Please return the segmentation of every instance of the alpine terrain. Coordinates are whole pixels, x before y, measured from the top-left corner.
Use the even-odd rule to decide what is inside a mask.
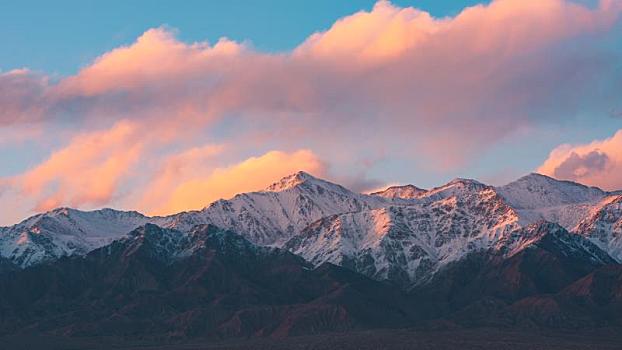
[[[208,204],[204,209],[154,218],[137,212],[106,209],[91,211],[60,208],[31,217],[13,226],[0,228],[0,335],[9,340],[28,335],[67,339],[102,337],[180,341],[191,339],[277,339],[335,332],[361,332],[372,329],[416,329],[427,332],[439,328],[481,329],[485,328],[610,330],[622,326],[622,195],[533,173],[500,187],[460,178],[430,190],[411,185],[397,186],[365,195],[300,171],[282,179],[260,191],[240,194]]]

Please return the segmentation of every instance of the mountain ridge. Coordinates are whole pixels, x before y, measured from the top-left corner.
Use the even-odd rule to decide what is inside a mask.
[[[106,209],[86,212],[64,207],[31,217],[12,227],[0,229],[0,336],[57,335],[73,338],[110,337],[175,341],[200,338],[208,340],[274,338],[409,327],[433,329],[528,327],[540,329],[583,329],[595,327],[622,327],[622,284],[619,249],[622,225],[622,197],[605,192],[598,198],[594,189],[536,177],[536,182],[515,187],[524,191],[505,191],[470,179],[458,179],[413,196],[398,189],[386,196],[360,194],[304,173],[296,173],[261,191],[245,193],[214,202],[203,209],[164,217],[148,217],[139,213]],[[536,196],[533,207],[512,207],[508,192],[522,199]],[[566,215],[575,215],[578,223],[569,228]],[[562,218],[566,226],[546,219]]]
[[[327,264],[314,268],[298,256],[279,248],[258,247],[239,235],[210,225],[197,226],[188,234],[147,223],[126,237],[81,256],[66,257],[48,264],[42,264],[23,270],[3,273],[4,282],[0,286],[0,334],[30,331],[59,333],[68,336],[117,336],[156,335],[162,338],[195,337],[199,335],[213,339],[236,337],[267,336],[279,337],[324,331],[347,330],[385,326],[404,326],[416,318],[404,293],[389,286],[336,266]],[[173,259],[163,259],[163,249],[170,252],[192,251]]]
[[[459,178],[429,190],[423,190],[413,185],[393,186],[373,194],[361,194],[301,171],[285,177],[260,191],[239,194],[229,199],[218,200],[201,209],[162,217],[148,217],[138,212],[107,209],[84,211],[68,208],[60,208],[30,217],[13,226],[0,228],[0,257],[20,267],[53,261],[63,256],[81,255],[125,236],[133,229],[148,223],[189,233],[196,225],[212,225],[237,232],[252,242],[264,246],[287,247],[316,264],[325,262],[342,263],[375,278],[383,279],[390,275],[400,276],[392,279],[412,282],[421,276],[431,273],[447,262],[458,259],[472,251],[491,247],[513,230],[544,220],[558,223],[570,232],[587,237],[617,260],[622,262],[622,240],[617,230],[622,226],[622,213],[606,201],[613,195],[598,189],[533,173],[500,187],[489,186],[476,180]],[[333,226],[340,234],[325,232],[323,241],[309,242],[308,232],[323,226]],[[347,228],[343,222],[351,222],[354,226]],[[608,216],[597,213],[609,209]],[[300,245],[305,239],[307,246]]]

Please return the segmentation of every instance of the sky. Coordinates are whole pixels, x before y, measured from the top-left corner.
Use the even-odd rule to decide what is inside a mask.
[[[369,1],[318,1],[308,2],[278,1],[108,1],[4,2],[0,14],[0,174],[0,225],[13,224],[32,214],[64,205],[88,210],[104,207],[138,210],[152,216],[205,207],[211,201],[262,188],[292,172],[304,170],[362,192],[407,182],[428,189],[458,177],[474,178],[497,186],[533,171],[610,190],[622,188],[622,0]]]
[[[250,42],[256,49],[266,52],[277,52],[290,50],[316,31],[328,29],[336,20],[360,10],[371,9],[375,2],[371,0],[337,1],[332,0],[302,1],[273,0],[269,1],[244,0],[214,1],[189,0],[178,2],[155,0],[111,1],[80,0],[44,2],[38,0],[4,1],[0,15],[0,41],[5,44],[0,49],[0,61],[3,69],[23,67],[61,76],[75,73],[82,67],[87,65],[104,52],[132,42],[146,30],[163,26],[176,29],[180,41],[217,41],[221,36],[240,42]],[[475,0],[412,0],[392,2],[397,5],[423,8],[434,16],[441,17],[458,14],[464,7],[482,2]]]

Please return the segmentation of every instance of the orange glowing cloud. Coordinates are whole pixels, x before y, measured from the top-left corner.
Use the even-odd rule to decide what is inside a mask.
[[[467,8],[455,17],[437,19],[424,12],[411,8],[400,8],[382,0],[369,12],[363,11],[339,20],[327,31],[314,34],[295,50],[293,58],[313,62],[321,67],[330,67],[339,79],[333,79],[331,91],[342,101],[358,100],[357,118],[365,122],[380,124],[379,133],[387,129],[401,140],[410,136],[423,154],[432,155],[432,161],[445,170],[458,165],[484,145],[492,144],[519,129],[535,126],[544,119],[560,122],[571,117],[588,94],[583,88],[604,75],[594,73],[614,67],[613,61],[597,61],[563,45],[573,39],[571,47],[586,45],[585,41],[574,39],[586,34],[596,35],[607,31],[619,20],[622,9],[621,2],[601,1],[597,7],[589,8],[569,1],[557,0],[528,1],[520,0],[497,0],[489,4]],[[566,102],[550,105],[562,95]],[[383,117],[365,120],[366,115]],[[541,107],[547,112],[539,113],[533,111]]]
[[[58,87],[59,93],[66,95],[73,94],[91,96],[113,91],[129,91],[133,89],[142,88],[149,84],[155,84],[177,80],[191,79],[192,75],[208,69],[216,62],[222,62],[228,58],[239,54],[243,50],[242,46],[232,41],[223,38],[212,47],[206,43],[185,44],[176,40],[172,32],[164,28],[155,28],[147,31],[138,38],[132,45],[115,49],[101,56],[92,64],[83,69],[75,76],[65,79]]]
[[[601,29],[611,25],[617,19],[622,8],[618,1],[602,1],[595,11],[565,0],[545,0],[535,1],[513,0],[497,0],[488,5],[480,5],[468,8],[455,17],[438,19],[432,17],[426,12],[411,8],[400,8],[387,1],[378,1],[371,12],[362,11],[339,20],[327,31],[314,34],[296,50],[296,54],[320,57],[330,60],[344,56],[357,59],[386,60],[398,59],[414,50],[417,56],[433,55],[439,51],[449,52],[461,48],[461,55],[498,53],[496,55],[505,55],[524,50],[530,50],[555,40],[582,32]]]
[[[610,68],[611,62],[581,56],[582,50],[563,49],[564,40],[607,32],[619,19],[622,8],[619,1],[601,1],[595,9],[564,0],[496,0],[489,4],[467,8],[455,17],[433,18],[426,12],[412,8],[402,8],[380,0],[371,11],[362,11],[338,20],[328,31],[315,33],[290,53],[264,54],[223,38],[213,45],[203,42],[188,44],[179,41],[168,28],[149,29],[133,43],[106,53],[74,75],[60,80],[58,84],[14,73],[0,80],[0,92],[7,86],[18,98],[0,98],[0,121],[19,115],[45,115],[44,120],[63,117],[85,120],[115,120],[126,119],[155,121],[168,130],[207,128],[234,115],[242,128],[256,122],[284,137],[295,134],[296,139],[316,140],[329,133],[347,130],[360,123],[376,125],[374,134],[398,135],[411,139],[412,145],[433,156],[453,154],[448,164],[458,163],[483,145],[488,145],[522,127],[538,123],[543,114],[534,112],[538,107],[550,111],[550,101],[562,94],[569,103],[556,107],[562,111],[545,115],[548,120],[570,115],[581,102],[584,82],[606,76],[598,73]],[[597,45],[593,37],[574,41],[572,46]],[[343,131],[339,141],[351,136]],[[466,133],[472,137],[458,137]]]
[[[307,41],[297,48],[296,54],[332,58],[344,55],[358,57],[364,59],[388,59],[396,57],[433,36],[442,26],[443,21],[434,19],[426,12],[411,8],[397,8],[387,1],[378,1],[371,12],[363,11],[339,20],[326,32],[313,34]]]
[[[92,206],[105,205],[111,200],[123,177],[127,175],[130,168],[138,159],[143,149],[143,144],[134,142],[136,131],[135,125],[130,122],[123,121],[118,123],[108,130],[92,132],[76,136],[66,147],[52,153],[50,157],[38,166],[10,180],[20,188],[24,195],[36,198],[36,211],[48,210],[58,206],[66,204],[78,207],[88,205]]]
[[[141,198],[132,206],[139,207],[146,212],[160,214],[162,213],[156,210],[161,208],[164,203],[168,201],[173,189],[183,182],[210,174],[216,163],[215,157],[221,154],[224,148],[222,145],[206,145],[195,147],[167,156],[161,160],[157,169],[151,174],[151,178],[142,193]]]
[[[554,149],[546,160],[537,170],[538,172],[561,179],[576,181],[588,185],[597,186],[607,190],[618,190],[622,189],[622,130],[619,130],[610,138],[602,140],[596,140],[588,144],[580,145],[562,145]]]
[[[210,172],[200,163],[195,163],[197,157],[202,158],[211,154],[212,150],[209,146],[207,149],[196,149],[178,156],[171,157],[165,164],[164,171],[155,178],[145,192],[151,197],[155,191],[161,197],[168,198],[158,207],[148,212],[152,214],[169,214],[191,209],[200,209],[217,199],[229,198],[238,193],[260,190],[268,186],[277,179],[301,170],[307,171],[319,175],[323,175],[325,171],[324,163],[312,152],[308,150],[301,150],[291,153],[276,151],[271,151],[258,157],[251,157],[239,163],[225,167],[215,168]],[[170,178],[171,172],[180,172],[186,173],[181,179]]]

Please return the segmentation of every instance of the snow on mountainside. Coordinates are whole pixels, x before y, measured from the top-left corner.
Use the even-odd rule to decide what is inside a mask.
[[[490,187],[472,179],[457,178],[444,185],[434,188],[428,191],[421,197],[429,201],[433,201],[454,196],[455,197],[459,197],[472,194],[474,192],[486,189],[493,189]]]
[[[287,248],[316,264],[331,262],[346,266],[377,279],[389,279],[406,284],[425,279],[447,263],[461,258],[472,251],[492,248],[503,249],[499,245],[509,245],[508,236],[527,225],[544,220],[558,223],[573,233],[582,235],[617,259],[622,261],[622,214],[620,198],[597,189],[536,174],[531,174],[505,186],[495,188],[470,179],[458,179],[427,191],[411,185],[393,187],[370,195],[355,193],[339,185],[299,172],[283,178],[262,191],[239,194],[228,200],[219,200],[198,211],[185,212],[165,217],[148,217],[136,212],[126,212],[108,209],[87,212],[63,208],[34,216],[14,226],[0,228],[0,259],[22,267],[56,259],[62,256],[86,253],[125,236],[137,227],[150,223],[188,234],[196,225],[211,224],[236,233],[255,244]]]
[[[499,193],[507,200],[508,204],[517,209],[536,209],[546,207],[550,207],[594,201],[602,198],[607,193],[596,187],[588,187],[584,185],[568,181],[560,181],[541,174],[532,173],[504,186],[498,188]]]
[[[513,256],[531,247],[537,247],[546,248],[550,251],[555,251],[566,257],[572,257],[580,261],[590,261],[599,265],[603,265],[615,263],[615,260],[602,249],[592,242],[581,235],[570,233],[558,224],[542,221],[516,230],[502,238],[492,249],[500,251],[507,257]]]
[[[521,223],[525,225],[542,220],[558,223],[569,230],[575,227],[589,212],[592,207],[605,197],[607,193],[596,187],[591,187],[568,181],[560,181],[541,174],[532,173],[504,186],[496,188],[501,196],[514,208],[518,211],[521,218]]]
[[[128,212],[106,209],[86,212],[68,208],[59,208],[52,211],[29,218],[16,225],[9,227],[0,228],[0,256],[7,258],[17,265],[23,267],[56,259],[62,256],[77,254],[84,254],[98,247],[105,245],[126,234],[137,227],[149,222],[149,218],[137,212]]]
[[[428,191],[417,187],[413,185],[404,185],[402,186],[392,186],[382,191],[374,192],[369,195],[376,196],[393,199],[399,198],[400,199],[415,199],[420,197]]]
[[[388,200],[378,197],[355,193],[341,186],[314,177],[304,172],[298,172],[275,183],[263,191],[240,194],[229,200],[220,200],[213,203],[201,211],[190,214],[182,214],[172,217],[171,227],[186,229],[198,223],[210,223],[240,234],[254,243],[264,245],[274,245],[278,246],[301,231],[308,225],[324,217],[340,213],[353,212],[380,207],[387,204]]]
[[[424,280],[441,267],[475,250],[488,248],[509,232],[517,228],[518,215],[497,195],[494,189],[471,180],[457,179],[446,186],[430,191],[429,203],[406,206],[391,206],[384,208],[343,214],[325,218],[309,226],[302,234],[291,239],[284,247],[316,264],[329,262],[348,267],[376,279],[388,279],[405,285]]]
[[[279,181],[263,191],[240,194],[228,200],[218,200],[202,210],[185,212],[165,217],[148,217],[136,212],[126,212],[109,209],[87,212],[72,209],[62,208],[34,216],[16,225],[10,227],[0,228],[0,255],[23,267],[74,254],[84,254],[123,236],[137,227],[150,222],[164,227],[187,231],[196,225],[213,224],[240,234],[254,243],[264,245],[279,245],[299,232],[309,224],[323,217],[339,213],[352,212],[383,206],[391,200],[378,197],[354,193],[341,186],[316,178],[304,172],[298,172]]]
[[[572,231],[588,238],[598,246],[609,253],[613,258],[622,263],[622,195],[614,195],[606,198],[591,209],[589,215],[582,220]]]

